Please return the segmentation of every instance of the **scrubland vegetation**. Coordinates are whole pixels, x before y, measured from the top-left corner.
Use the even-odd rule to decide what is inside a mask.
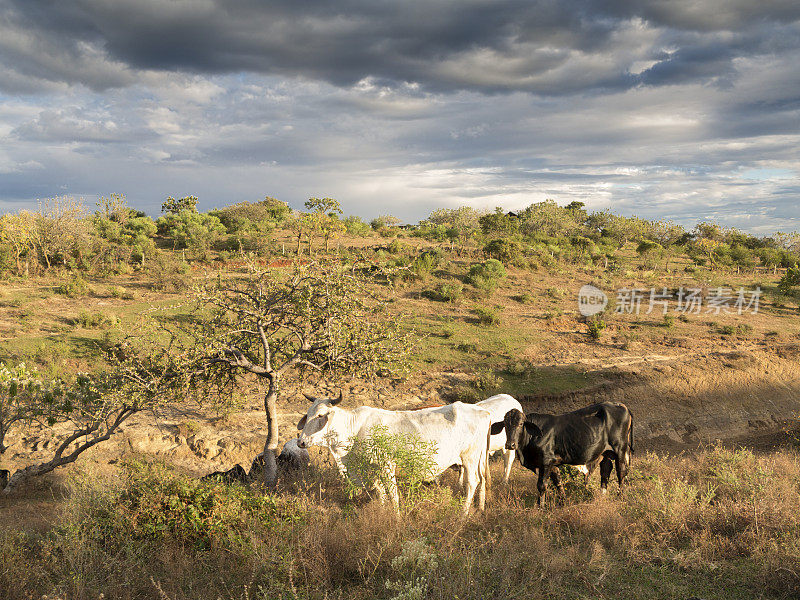
[[[790,598],[800,594],[800,466],[795,448],[753,452],[712,446],[670,458],[655,440],[652,454],[636,453],[628,491],[595,499],[597,481],[587,491],[580,476],[568,473],[567,499],[537,511],[534,477],[517,465],[509,490],[495,482],[486,513],[462,522],[450,473],[439,486],[414,485],[399,521],[322,463],[267,488],[207,482],[150,456],[104,456],[100,449],[137,414],[169,408],[232,421],[243,407],[263,406],[268,451],[294,427],[282,412],[305,410],[292,395],[304,386],[376,385],[403,407],[416,407],[430,399],[476,401],[498,392],[512,393],[526,406],[633,385],[655,411],[723,403],[736,385],[740,396],[775,398],[794,390],[800,331],[800,235],[780,233],[759,237],[704,222],[692,229],[543,201],[516,213],[442,208],[412,227],[387,214],[366,223],[330,198],[311,198],[300,212],[271,197],[199,213],[197,197],[167,198],[156,220],[129,206],[122,195],[110,195],[91,208],[66,197],[44,201],[38,210],[0,216],[0,463],[0,468],[33,477],[67,469],[69,479],[33,480],[0,500],[0,598],[56,598],[425,598]],[[758,314],[729,311],[674,311],[678,289],[698,288],[703,299],[741,288],[762,290]],[[617,289],[657,290],[669,296],[670,312],[643,303],[638,314],[615,311]],[[609,304],[602,313],[586,319],[577,314],[577,290],[587,282],[609,294]],[[51,503],[44,523],[21,508],[45,498]],[[638,371],[621,367],[635,362],[674,365]],[[796,415],[786,414],[786,430],[795,431]]]
[[[129,461],[114,479],[86,475],[71,484],[60,509],[58,525],[41,533],[0,529],[1,568],[0,593],[10,600],[47,592],[63,598],[168,598],[172,599],[263,598],[653,598],[790,598],[800,593],[797,569],[800,552],[800,461],[795,453],[779,453],[761,458],[748,451],[711,448],[691,457],[660,457],[653,454],[637,457],[629,488],[620,498],[613,487],[608,497],[598,498],[597,480],[586,490],[581,476],[567,475],[567,499],[537,510],[534,476],[515,469],[510,488],[494,485],[487,514],[462,522],[457,501],[448,485],[427,487],[407,506],[399,519],[379,504],[349,497],[345,485],[331,468],[313,468],[298,478],[284,481],[276,492],[201,481],[174,472],[163,465]]]

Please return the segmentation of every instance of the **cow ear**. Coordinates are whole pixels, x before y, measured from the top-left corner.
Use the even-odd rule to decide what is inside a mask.
[[[341,403],[343,398],[343,393],[340,389],[340,393],[337,399],[331,401],[331,406],[335,406]]]
[[[327,414],[317,417],[311,421],[312,425],[311,430],[306,434],[311,435],[318,432],[323,429],[326,425],[328,420],[328,416]]]
[[[312,402],[316,401],[316,398],[307,394],[303,393],[303,394],[306,398],[308,401]]]
[[[527,432],[533,437],[541,437],[542,433],[541,429],[534,423],[529,421],[525,421],[524,426]]]
[[[500,433],[504,430],[505,426],[505,422],[496,422],[491,425],[491,430],[490,428],[491,435],[496,435]]]
[[[298,423],[296,428],[300,431],[302,431],[305,427],[307,421],[307,417],[305,414]]]

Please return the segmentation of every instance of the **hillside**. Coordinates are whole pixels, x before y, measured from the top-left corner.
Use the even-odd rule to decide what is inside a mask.
[[[230,548],[217,531],[197,549],[191,536],[146,543],[183,561],[201,560],[217,566],[197,578],[165,557],[151,573],[131,553],[137,545],[116,549],[114,556],[136,581],[128,597],[254,597],[269,563],[269,595],[283,586],[295,597],[372,597],[387,588],[377,580],[403,582],[385,597],[484,597],[519,586],[530,594],[539,578],[564,577],[564,582],[545,587],[547,597],[663,596],[754,597],[762,590],[748,578],[774,582],[765,597],[786,597],[798,589],[796,535],[782,551],[785,573],[767,556],[779,541],[800,491],[794,483],[800,402],[800,307],[793,275],[799,254],[795,236],[758,237],[701,223],[695,230],[541,203],[520,214],[440,211],[411,229],[315,211],[293,215],[270,199],[203,213],[185,207],[154,221],[112,207],[93,216],[73,215],[65,242],[52,253],[32,241],[18,254],[9,251],[0,288],[0,361],[29,364],[53,379],[106,369],[105,354],[147,315],[177,324],[192,318],[192,288],[206,281],[237,281],[252,262],[281,278],[298,262],[328,261],[356,266],[369,276],[369,292],[383,303],[385,314],[414,340],[405,370],[377,378],[323,376],[304,370],[285,379],[278,402],[280,441],[293,437],[307,403],[301,392],[331,396],[342,389],[347,404],[409,409],[461,400],[469,403],[503,391],[516,396],[528,411],[563,412],[601,400],[625,402],[634,414],[637,451],[632,497],[592,503],[575,481],[567,502],[550,513],[530,512],[536,494],[532,475],[516,465],[512,491],[499,490],[489,516],[460,528],[447,511],[454,506],[449,476],[416,510],[414,531],[400,533],[372,503],[346,498],[323,452],[314,452],[316,469],[298,480],[283,481],[273,507],[276,522],[246,526],[259,543]],[[0,577],[0,591],[10,598],[28,597],[30,590],[86,599],[105,590],[120,598],[124,576],[95,578],[86,570],[100,555],[72,555],[70,571],[88,579],[71,585],[26,536],[45,540],[63,554],[66,535],[85,535],[87,552],[97,552],[97,533],[79,532],[79,514],[94,515],[91,498],[106,498],[96,479],[132,486],[130,460],[161,461],[192,481],[199,475],[252,461],[267,437],[262,384],[241,377],[232,404],[221,409],[190,401],[132,415],[113,438],[87,451],[77,461],[0,498],[0,551],[10,566]],[[0,468],[14,470],[45,461],[71,430],[64,424],[31,423],[8,431]],[[549,549],[527,579],[509,571],[496,589],[481,568],[461,561],[485,561],[495,569],[525,542],[526,533],[506,524],[518,519]],[[440,568],[389,566],[418,539],[443,562],[470,574],[456,585],[439,582]],[[662,484],[671,490],[656,510],[665,518],[628,537],[623,523],[656,501]],[[746,491],[756,521],[740,516],[748,469],[779,473],[774,482],[758,479],[766,501]],[[224,546],[235,557],[247,553],[251,579],[235,573],[227,583],[212,574],[227,561],[214,553]],[[578,292],[587,283],[605,292],[610,302],[600,314],[586,317],[579,313]],[[19,551],[30,553],[54,581],[22,578],[21,565],[8,557]],[[710,528],[726,542],[707,542],[702,525],[679,535],[680,510],[690,521],[718,523]],[[732,578],[733,595],[704,581],[716,568]],[[262,545],[271,535],[286,544],[286,566]],[[725,527],[755,528],[751,551]],[[710,486],[718,488],[719,504],[693,504]],[[625,565],[641,559],[644,566],[637,576],[623,576]],[[734,479],[723,481],[720,465],[733,465]],[[427,582],[418,596],[412,589],[423,570]],[[355,559],[342,558],[348,542],[358,548]],[[619,543],[634,544],[623,556],[612,556]],[[699,303],[679,311],[690,290]],[[681,468],[689,474],[685,488],[677,489]],[[792,494],[780,505],[771,502],[789,488]],[[679,468],[668,456],[686,451]],[[639,310],[628,304],[637,289]],[[196,589],[211,581],[208,596]],[[15,216],[4,216],[5,232]],[[565,550],[573,565],[558,556]]]

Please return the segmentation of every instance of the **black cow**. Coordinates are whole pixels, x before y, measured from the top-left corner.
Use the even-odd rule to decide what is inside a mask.
[[[625,404],[604,402],[561,415],[531,413],[526,415],[516,409],[509,411],[503,421],[492,425],[491,432],[494,436],[505,428],[507,437],[506,448],[516,450],[522,464],[527,468],[538,472],[539,505],[544,500],[546,489],[545,483],[548,475],[563,495],[563,490],[557,466],[563,464],[580,466],[585,464],[588,476],[600,463],[601,489],[605,494],[611,472],[615,462],[621,492],[630,464],[630,455],[633,451],[633,416]]]
[[[0,469],[0,491],[2,491],[7,485],[11,475],[10,471],[5,469]]]

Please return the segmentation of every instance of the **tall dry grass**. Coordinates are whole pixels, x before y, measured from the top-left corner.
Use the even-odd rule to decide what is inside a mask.
[[[595,598],[793,598],[800,594],[800,457],[788,451],[759,457],[748,451],[711,448],[692,456],[662,457],[650,454],[636,459],[626,494],[600,497],[594,481],[587,492],[579,478],[567,477],[567,497],[537,509],[534,475],[516,467],[510,489],[495,483],[486,514],[459,519],[459,499],[452,489],[454,474],[446,474],[444,484],[431,486],[401,517],[364,497],[352,500],[332,469],[309,470],[304,476],[284,482],[276,494],[264,495],[260,490],[192,480],[159,466],[138,465],[116,480],[85,479],[75,482],[63,499],[60,525],[44,534],[20,533],[25,525],[0,532],[0,599],[40,598],[44,594],[72,600],[107,598],[211,599],[324,598],[362,599]]]

